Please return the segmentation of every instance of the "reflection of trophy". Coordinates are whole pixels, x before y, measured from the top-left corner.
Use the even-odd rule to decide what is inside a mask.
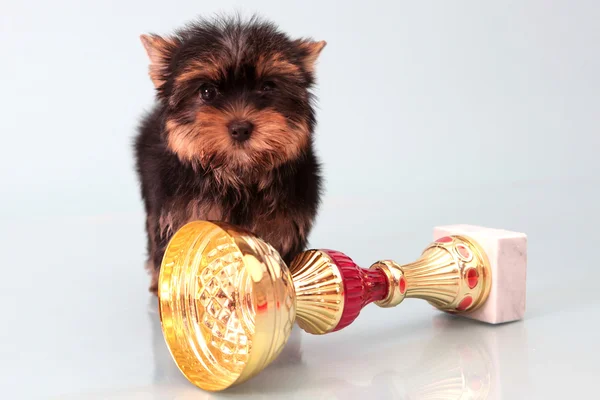
[[[309,333],[322,334],[340,330],[354,321],[363,307],[372,302],[382,307],[392,307],[411,297],[424,299],[438,309],[492,323],[505,322],[522,318],[524,311],[526,238],[524,234],[467,226],[454,226],[435,230],[436,241],[428,246],[417,261],[403,266],[388,260],[377,261],[368,269],[359,268],[351,259],[339,252],[326,250],[309,250],[298,255],[288,270],[277,252],[269,245],[252,234],[229,224],[198,221],[187,224],[174,235],[165,253],[159,280],[159,304],[163,333],[172,356],[182,373],[194,384],[206,390],[217,391],[245,381],[258,373],[277,357],[287,340],[294,322]]]
[[[498,327],[473,321],[463,321],[440,314],[432,320],[432,326],[427,328],[428,333],[433,331],[433,337],[425,338],[413,335],[411,340],[386,339],[380,336],[378,341],[365,342],[365,348],[357,357],[365,367],[344,369],[345,360],[333,360],[327,370],[307,368],[302,379],[308,388],[317,388],[312,392],[306,393],[305,398],[312,398],[307,394],[318,393],[322,398],[335,399],[362,398],[417,400],[433,399],[446,400],[490,400],[527,398],[527,384],[530,367],[525,355],[528,347],[526,325],[521,323],[505,327]],[[268,375],[267,380],[276,381],[282,380],[277,372],[268,369],[261,375]],[[507,353],[519,353],[519,363],[514,363]]]
[[[364,342],[359,351],[354,350],[353,356],[339,354],[338,358],[332,356],[325,368],[315,367],[314,361],[299,362],[300,328],[294,327],[291,336],[279,357],[260,374],[245,384],[231,389],[231,396],[241,395],[245,399],[278,399],[283,397],[297,399],[323,398],[332,399],[364,398],[418,400],[432,399],[463,400],[493,400],[531,397],[528,386],[530,369],[527,356],[528,344],[526,325],[521,323],[499,328],[495,326],[462,320],[444,315],[436,315],[426,327],[420,324],[431,337],[424,337],[415,332],[398,340],[386,335]],[[75,393],[55,397],[54,400],[75,400],[176,399],[205,400],[220,398],[220,394],[203,393],[193,389],[179,372],[164,344],[160,323],[155,312],[149,314],[152,329],[160,340],[153,341],[152,348],[155,355],[155,369],[161,373],[155,376],[151,385]],[[361,359],[360,368],[347,368],[349,358]],[[316,341],[307,345],[307,352],[313,356],[320,351],[314,348]],[[519,355],[517,364],[513,358],[515,353]]]
[[[448,328],[428,343],[418,363],[413,367],[416,372],[410,373],[410,379],[406,381],[407,399],[426,399],[431,398],[452,400],[457,399],[488,399],[492,390],[497,390],[495,376],[497,369],[494,363],[495,353],[497,349],[487,343],[489,338],[494,336],[494,332],[489,332],[488,326],[475,327],[469,332],[449,324]],[[493,394],[492,399],[499,398]]]

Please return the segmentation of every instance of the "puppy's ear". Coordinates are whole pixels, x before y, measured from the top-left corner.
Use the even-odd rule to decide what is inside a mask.
[[[141,34],[140,39],[145,49],[150,62],[149,69],[149,75],[154,85],[157,89],[161,87],[167,79],[168,71],[168,66],[172,55],[176,49],[178,44],[176,40],[171,38],[164,38],[160,36],[151,34]]]
[[[296,40],[296,44],[300,51],[303,65],[306,70],[310,72],[313,72],[317,60],[321,52],[326,45],[326,41],[315,41],[303,39],[299,39],[301,40]]]

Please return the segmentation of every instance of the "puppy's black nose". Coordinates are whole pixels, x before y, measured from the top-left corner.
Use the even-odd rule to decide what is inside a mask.
[[[246,141],[250,138],[253,128],[252,122],[244,121],[238,121],[232,122],[229,126],[229,132],[233,139],[240,142]]]

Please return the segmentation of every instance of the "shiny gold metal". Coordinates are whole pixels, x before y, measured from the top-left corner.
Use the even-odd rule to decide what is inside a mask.
[[[367,270],[361,268],[343,253],[330,250],[310,250],[297,255],[289,270],[274,248],[251,233],[222,222],[195,221],[187,224],[175,233],[166,249],[159,277],[159,308],[164,338],[171,354],[181,372],[196,386],[209,391],[220,391],[253,377],[278,356],[287,341],[296,318],[300,327],[311,334],[323,334],[342,329],[354,321],[362,308],[373,301],[381,307],[394,307],[407,298],[422,298],[441,310],[454,313],[467,313],[478,308],[487,299],[491,285],[489,262],[479,245],[467,237],[455,236],[441,238],[427,247],[417,261],[403,265],[387,260],[378,261]]]
[[[427,301],[435,307],[443,311],[452,312],[471,312],[480,307],[487,299],[491,286],[491,278],[489,261],[485,253],[475,241],[463,236],[453,236],[444,239],[448,241],[431,243],[423,252],[420,258],[412,263],[400,265],[390,260],[385,260],[374,263],[371,267],[383,270],[391,283],[387,299],[375,303],[382,307],[393,307],[399,304],[406,298],[419,298]],[[405,294],[401,294],[399,281],[405,277]]]
[[[291,276],[279,254],[263,241],[240,229],[226,224],[198,221],[189,223],[176,232],[166,249],[159,278],[159,309],[164,337],[170,352],[180,370],[190,382],[203,389],[210,391],[218,391],[247,380],[268,365],[281,351],[289,336],[294,322],[296,302]]]
[[[300,254],[295,258],[290,266],[297,300],[297,323],[306,332],[314,334],[323,334],[331,331],[339,324],[344,308],[344,284],[339,270],[332,260],[321,251],[309,250]]]
[[[388,288],[388,294],[386,298],[382,300],[373,302],[380,307],[385,308],[395,307],[405,299],[406,291],[401,291],[400,283],[404,276],[403,268],[395,262],[390,260],[383,260],[375,263],[369,268],[382,270],[385,274],[389,283]]]

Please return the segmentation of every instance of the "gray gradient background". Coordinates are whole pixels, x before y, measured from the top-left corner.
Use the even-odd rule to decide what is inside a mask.
[[[434,224],[469,223],[522,231],[529,235],[528,312],[525,321],[489,331],[479,325],[443,320],[444,331],[480,335],[492,360],[496,391],[488,398],[581,398],[596,388],[599,327],[597,235],[599,194],[600,102],[600,4],[595,1],[414,2],[370,1],[237,2],[171,1],[0,1],[0,108],[2,115],[0,241],[4,260],[0,285],[0,302],[4,305],[0,333],[0,388],[11,398],[210,398],[189,388],[173,368],[162,344],[144,274],[144,217],[133,167],[131,144],[140,113],[152,103],[153,87],[147,75],[147,59],[139,40],[141,32],[167,33],[197,15],[221,11],[257,12],[277,22],[287,33],[328,41],[317,66],[319,106],[316,139],[318,153],[324,163],[326,194],[310,245],[343,249],[364,265],[384,256],[404,261],[415,258],[430,239]],[[382,360],[429,344],[425,338],[436,334],[435,313],[426,305],[413,302],[393,311],[368,308],[352,328],[329,338],[302,336],[304,365],[282,362],[289,375],[265,374],[263,380],[233,393],[239,397],[251,392],[258,398],[291,396],[364,397],[362,390],[346,392],[349,381],[382,398],[404,398],[403,374],[393,375],[394,391],[375,384],[393,363]],[[361,357],[353,357],[344,350],[347,344],[362,348]],[[376,337],[385,351],[365,344]],[[420,363],[404,365],[418,372]],[[448,346],[465,343],[448,339]]]

